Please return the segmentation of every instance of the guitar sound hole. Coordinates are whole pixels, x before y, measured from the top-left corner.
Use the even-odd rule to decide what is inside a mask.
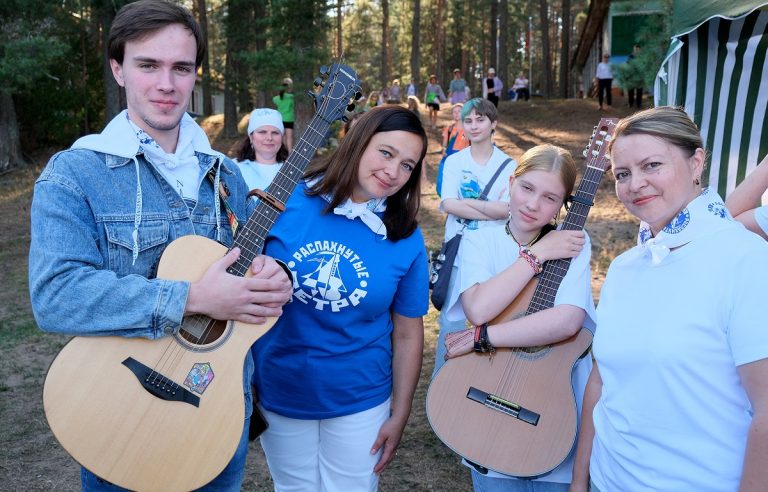
[[[229,321],[214,320],[208,317],[200,315],[193,315],[185,318],[182,326],[176,336],[181,343],[193,350],[198,350],[202,351],[214,349],[226,340],[228,333]]]
[[[524,347],[520,347],[514,349],[518,357],[527,360],[537,360],[542,358],[549,354],[552,349],[552,345],[544,345],[546,346]]]

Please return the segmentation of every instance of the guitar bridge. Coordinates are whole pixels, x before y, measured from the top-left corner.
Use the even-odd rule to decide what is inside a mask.
[[[161,374],[154,371],[145,365],[136,360],[129,356],[121,363],[134,373],[142,387],[148,392],[154,396],[163,400],[183,402],[199,407],[200,398],[181,386]]]
[[[526,423],[536,426],[538,423],[540,415],[519,405],[497,396],[485,392],[474,387],[470,387],[466,397],[481,404],[491,409],[495,410],[513,417]]]

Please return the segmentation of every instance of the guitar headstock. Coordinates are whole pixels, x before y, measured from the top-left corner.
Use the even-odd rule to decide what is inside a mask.
[[[324,65],[320,68],[320,74],[314,81],[315,89],[307,92],[314,99],[316,114],[328,123],[344,118],[345,112],[354,110],[354,101],[359,98],[361,88],[359,78],[355,71],[348,66],[339,63],[335,63],[328,67]]]
[[[584,156],[587,160],[587,166],[599,169],[604,172],[610,168],[610,164],[609,157],[607,153],[607,143],[612,139],[615,128],[618,122],[618,118],[601,118],[600,122],[594,127],[592,135],[583,153]]]

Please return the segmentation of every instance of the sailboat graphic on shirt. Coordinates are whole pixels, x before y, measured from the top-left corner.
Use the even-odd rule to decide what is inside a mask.
[[[316,253],[321,257],[309,260],[320,263],[314,271],[302,276],[304,285],[312,289],[313,295],[319,291],[325,300],[339,300],[342,292],[346,294],[347,290],[339,274],[338,267],[338,263],[340,258],[339,254],[328,251]]]

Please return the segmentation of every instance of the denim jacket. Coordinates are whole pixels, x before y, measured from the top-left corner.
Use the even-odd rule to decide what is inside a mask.
[[[235,164],[211,148],[205,133],[186,114],[182,124],[193,124],[199,133],[195,138],[194,146],[201,170],[198,201],[191,212],[186,203],[153,165],[145,159],[125,114],[121,113],[112,120],[102,133],[82,138],[70,149],[58,153],[52,157],[35,184],[31,213],[31,240],[29,262],[29,281],[32,306],[36,321],[42,330],[79,336],[88,335],[158,338],[177,331],[181,324],[189,290],[189,282],[155,279],[160,255],[169,243],[180,236],[198,234],[231,245],[233,236],[226,212],[206,175],[211,169],[230,191],[229,204],[240,223],[244,223],[253,207],[246,199],[248,190]],[[245,363],[246,415],[250,415],[251,400],[249,380],[254,368],[250,350]]]

